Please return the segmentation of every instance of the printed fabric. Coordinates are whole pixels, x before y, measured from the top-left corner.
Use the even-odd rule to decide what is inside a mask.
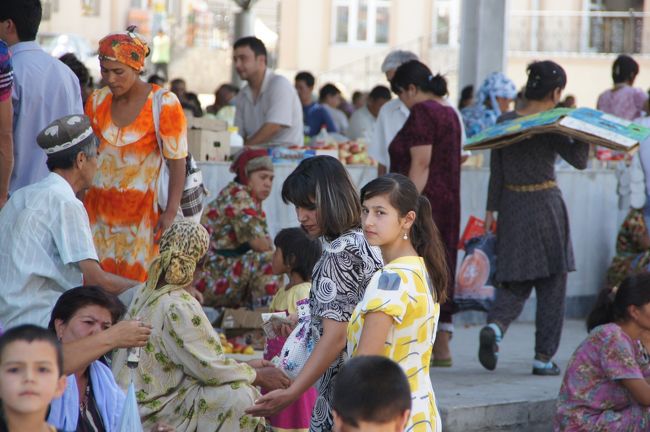
[[[650,375],[647,352],[638,340],[631,340],[615,322],[594,328],[584,342],[577,348],[569,362],[563,381],[558,399],[554,428],[555,432],[638,432],[650,430],[650,409],[637,403],[620,381],[624,379],[642,379]]]
[[[205,270],[200,273],[196,287],[203,292],[206,305],[214,307],[256,307],[268,305],[280,284],[280,279],[272,274],[272,251],[258,252],[251,250],[248,241],[269,236],[266,216],[261,202],[253,198],[250,188],[234,181],[225,186],[214,201],[208,205],[201,221],[210,234],[210,245]]]
[[[648,231],[646,225],[643,210],[635,209],[631,209],[623,223],[618,233],[616,245],[616,255],[613,259],[607,273],[607,281],[609,287],[617,286],[628,276],[647,271],[650,269],[650,252],[647,248]]]
[[[373,276],[360,303],[356,306],[348,326],[348,355],[355,356],[361,337],[366,315],[371,313],[380,312],[393,318],[393,324],[386,340],[383,355],[398,363],[408,377],[412,393],[412,405],[411,414],[405,430],[416,432],[433,432],[441,430],[440,419],[429,373],[429,367],[441,306],[432,298],[432,285],[422,258],[413,256],[397,258]]]
[[[157,247],[154,241],[154,232],[159,216],[157,180],[163,159],[184,159],[187,155],[186,120],[178,98],[172,92],[166,92],[162,99],[159,131],[163,144],[163,155],[160,154],[153,122],[152,105],[152,95],[161,88],[152,84],[152,89],[146,102],[136,119],[129,126],[119,127],[113,123],[111,114],[112,94],[108,87],[95,91],[86,103],[86,114],[90,117],[93,130],[100,140],[97,172],[84,200],[88,213],[101,266],[106,271],[143,282],[147,277],[147,270],[157,253]]]
[[[7,45],[4,41],[0,40],[0,102],[10,99],[12,91],[13,81],[13,71],[10,53]]]
[[[326,318],[340,322],[348,322],[356,305],[360,301],[373,274],[383,266],[380,250],[369,245],[360,229],[352,229],[329,243],[324,244],[322,256],[315,266],[312,275],[312,289],[310,293],[310,311],[313,331],[321,335],[323,331],[322,320]],[[333,427],[331,404],[336,377],[347,356],[344,349],[337,357],[317,383],[318,396],[310,424],[310,432],[331,431]]]

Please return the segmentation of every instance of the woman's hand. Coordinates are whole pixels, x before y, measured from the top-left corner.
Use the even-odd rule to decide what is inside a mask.
[[[110,333],[113,349],[121,348],[143,347],[147,342],[152,330],[151,326],[138,320],[125,320],[117,323],[104,331]]]
[[[154,242],[158,243],[162,235],[173,223],[176,216],[176,212],[173,213],[165,211],[159,217],[158,222],[154,230]]]
[[[485,231],[488,232],[493,232],[492,229],[495,222],[495,213],[492,211],[487,211],[485,217]]]
[[[250,415],[258,417],[267,417],[281,411],[292,403],[298,397],[293,394],[291,387],[287,389],[275,390],[268,393],[255,401],[255,405],[245,410],[245,412]]]
[[[254,359],[247,362],[245,363],[255,369],[258,369],[266,367],[274,367],[273,363],[267,360],[261,359]]]
[[[284,338],[287,338],[295,328],[297,324],[298,320],[297,314],[290,314],[284,319],[275,319],[271,318],[271,324],[274,332],[278,335]]]
[[[291,383],[291,381],[283,371],[273,366],[268,367],[256,368],[255,370],[257,374],[255,379],[252,385],[259,386],[268,391],[279,389],[285,389],[289,387]]]

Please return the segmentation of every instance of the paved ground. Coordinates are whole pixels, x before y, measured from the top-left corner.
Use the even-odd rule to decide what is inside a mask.
[[[483,369],[477,360],[479,326],[469,326],[457,327],[451,343],[454,357],[453,368],[431,368],[431,377],[443,420],[443,432],[533,431],[550,431],[555,402],[563,377],[538,377],[531,374],[534,343],[534,323],[514,323],[502,343],[497,369],[492,372]],[[565,322],[561,344],[555,359],[563,371],[572,353],[586,335],[584,321],[572,320]]]

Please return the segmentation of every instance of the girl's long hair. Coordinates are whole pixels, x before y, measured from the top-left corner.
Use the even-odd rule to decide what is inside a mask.
[[[641,307],[650,302],[650,273],[643,273],[627,277],[618,287],[602,289],[595,304],[587,319],[587,329],[589,331],[598,326],[609,323],[620,321],[625,321],[629,319],[628,307],[631,306]]]
[[[404,217],[409,211],[415,211],[416,217],[408,235],[412,245],[420,257],[424,259],[427,271],[432,284],[436,302],[443,303],[447,298],[446,290],[450,275],[447,265],[446,249],[443,244],[438,230],[433,220],[430,202],[426,197],[418,193],[416,186],[409,178],[401,174],[391,173],[372,180],[361,189],[361,202],[376,196],[386,195],[390,203],[398,212],[400,217]]]

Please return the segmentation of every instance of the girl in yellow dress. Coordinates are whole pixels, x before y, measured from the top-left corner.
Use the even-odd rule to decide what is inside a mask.
[[[386,265],[373,276],[360,303],[356,307],[349,322],[347,332],[349,356],[383,355],[397,362],[407,375],[411,389],[413,404],[406,431],[420,432],[436,432],[441,430],[441,423],[429,374],[429,366],[441,304],[446,300],[445,289],[449,275],[447,270],[445,250],[431,215],[431,207],[427,198],[419,194],[412,181],[400,174],[388,174],[372,181],[362,188],[361,193],[363,230],[369,245],[380,247]]]

